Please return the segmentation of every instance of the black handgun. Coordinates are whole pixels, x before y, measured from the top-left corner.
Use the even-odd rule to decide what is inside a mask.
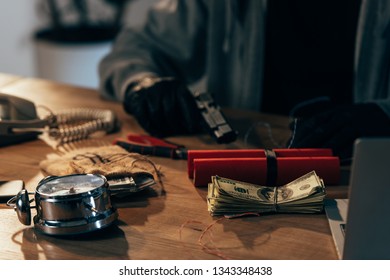
[[[205,124],[206,128],[209,132],[216,140],[219,143],[229,143],[235,141],[237,137],[237,132],[231,128],[225,117],[220,109],[219,105],[215,103],[214,99],[212,97],[210,93],[204,92],[195,92],[194,95],[197,106],[201,114]]]

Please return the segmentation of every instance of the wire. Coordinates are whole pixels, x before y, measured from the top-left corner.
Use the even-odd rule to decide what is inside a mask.
[[[272,129],[270,123],[261,121],[254,123],[246,132],[244,136],[244,141],[245,145],[248,145],[248,139],[250,135],[254,128],[261,126],[265,127],[267,129],[267,133],[268,137],[274,146],[278,148],[282,147],[275,139],[273,136]]]
[[[286,147],[287,148],[291,148],[294,142],[296,134],[298,123],[298,119],[295,115],[296,112],[300,109],[306,106],[312,105],[316,103],[325,102],[329,102],[330,98],[326,96],[322,96],[307,100],[299,103],[293,107],[289,114],[290,119],[293,124],[291,136]],[[254,123],[246,132],[244,137],[244,141],[245,145],[248,145],[248,139],[254,128],[258,126],[263,126],[267,128],[267,135],[270,140],[274,146],[275,147],[280,148],[284,147],[278,143],[275,139],[272,132],[272,127],[270,123],[268,122],[259,121],[259,122]]]
[[[62,143],[66,143],[86,139],[95,133],[100,132],[108,133],[114,131],[116,124],[116,118],[114,114],[111,110],[105,110],[86,108],[75,108],[61,111],[57,113],[53,113],[46,108],[51,113],[46,118],[50,124],[49,130],[48,131],[49,137]]]

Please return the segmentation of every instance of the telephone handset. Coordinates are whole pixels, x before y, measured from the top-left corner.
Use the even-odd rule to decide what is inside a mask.
[[[35,106],[32,102],[24,99],[9,95],[0,93],[0,146],[4,146],[34,139],[42,132],[38,131],[47,125],[47,120],[43,120],[38,117]],[[15,132],[16,129],[24,129],[28,128],[37,130],[33,130],[21,132]]]
[[[50,138],[54,139],[61,143],[65,143],[84,139],[96,132],[101,131],[108,133],[113,132],[118,129],[118,123],[115,114],[110,110],[86,108],[79,108],[64,110],[57,113],[51,113],[43,118],[39,117],[34,103],[25,99],[6,94],[0,93],[0,146],[5,146],[35,139],[41,133],[47,132]]]

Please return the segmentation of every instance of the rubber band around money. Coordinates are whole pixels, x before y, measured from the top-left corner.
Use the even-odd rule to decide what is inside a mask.
[[[274,188],[274,202],[273,206],[274,208],[274,212],[276,213],[278,212],[277,197],[277,189],[279,188],[275,187]]]

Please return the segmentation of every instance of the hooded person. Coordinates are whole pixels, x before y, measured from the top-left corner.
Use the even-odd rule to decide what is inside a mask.
[[[236,0],[163,0],[157,2],[150,10],[144,23],[124,28],[117,38],[111,51],[101,62],[99,67],[101,96],[123,102],[125,110],[136,118],[142,127],[151,134],[161,137],[178,134],[200,133],[199,114],[188,86],[202,80],[205,91],[211,93],[218,105],[279,114],[290,115],[294,111],[296,118],[292,147],[324,147],[333,148],[336,154],[349,155],[354,139],[364,136],[390,136],[390,94],[389,89],[390,39],[390,3],[384,0],[366,1],[323,1],[319,3],[307,0],[296,1]],[[309,99],[323,98],[328,101],[316,106],[303,106],[306,110],[294,110]]]

